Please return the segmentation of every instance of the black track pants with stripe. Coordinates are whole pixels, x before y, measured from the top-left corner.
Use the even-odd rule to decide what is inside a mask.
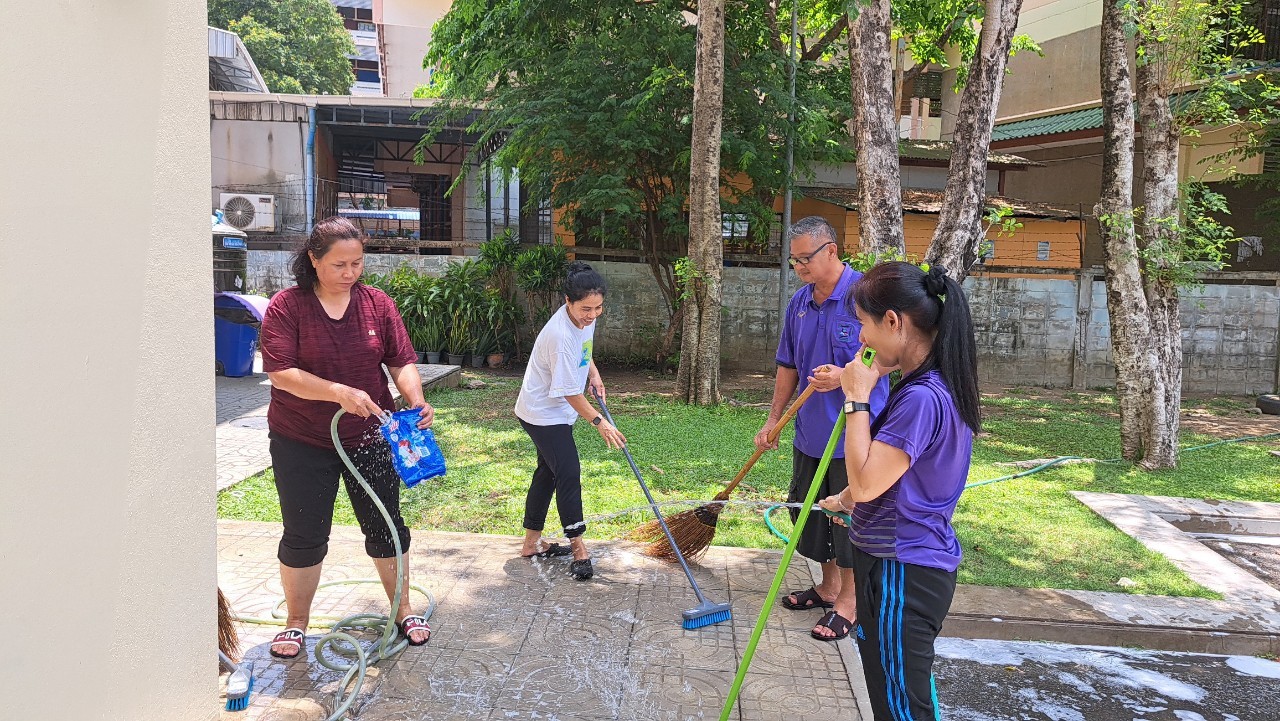
[[[938,569],[875,557],[855,548],[855,579],[857,590],[856,636],[875,721],[934,721],[941,719],[932,672],[935,639],[951,604],[956,585],[956,574]]]

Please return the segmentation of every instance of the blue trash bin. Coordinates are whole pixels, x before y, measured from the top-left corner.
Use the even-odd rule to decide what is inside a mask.
[[[214,300],[215,348],[215,367],[217,372],[229,377],[242,377],[252,374],[259,333],[260,321],[255,314],[234,296],[226,295],[217,295]]]

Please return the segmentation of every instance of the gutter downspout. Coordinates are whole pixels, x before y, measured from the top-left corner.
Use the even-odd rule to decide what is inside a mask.
[[[315,138],[317,126],[316,121],[316,108],[312,105],[308,110],[308,127],[304,158],[304,171],[305,177],[304,181],[306,210],[306,233],[310,233],[314,226],[316,217],[315,176]]]

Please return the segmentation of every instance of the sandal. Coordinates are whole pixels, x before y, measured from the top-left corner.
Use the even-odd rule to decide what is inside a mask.
[[[272,641],[269,650],[270,655],[274,657],[286,660],[291,660],[297,658],[302,654],[303,646],[305,639],[305,634],[302,629],[294,628],[288,628],[277,634]],[[290,644],[296,649],[294,653],[290,654],[275,651],[274,645]]]
[[[426,618],[420,615],[409,615],[400,621],[398,625],[401,632],[404,636],[410,646],[420,646],[426,644],[430,639],[432,630],[427,622]],[[420,641],[415,642],[410,635],[413,631],[424,630],[428,636]]]
[[[829,609],[833,607],[833,603],[824,600],[816,590],[816,587],[812,587],[803,591],[793,592],[789,594],[781,600],[782,605],[787,608],[793,610],[805,610],[817,608],[825,609]],[[790,600],[790,596],[794,596],[796,600],[794,602]]]
[[[590,558],[575,560],[570,564],[569,571],[575,580],[583,581],[591,579],[594,574],[592,562]]]
[[[572,550],[569,546],[556,543],[551,543],[543,550],[529,555],[521,554],[523,558],[544,558],[562,557],[572,555]]]
[[[825,614],[815,627],[815,630],[811,631],[811,636],[816,639],[824,641],[837,641],[847,637],[852,627],[852,622],[833,610]],[[826,627],[836,634],[832,636],[827,636],[817,633],[816,628],[820,626]]]

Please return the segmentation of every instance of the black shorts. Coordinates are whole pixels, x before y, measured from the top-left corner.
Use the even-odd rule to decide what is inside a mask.
[[[853,546],[846,527],[837,524],[826,514],[816,511],[811,511],[796,547],[797,553],[816,562],[825,563],[834,560],[840,568],[854,568]],[[799,503],[805,500],[811,483],[820,463],[820,459],[811,457],[793,448],[793,476],[787,502]],[[842,491],[848,486],[846,465],[843,458],[833,458],[821,483],[814,503]],[[793,524],[798,517],[799,508],[790,508],[790,512]]]
[[[284,527],[278,550],[279,561],[287,567],[304,568],[320,564],[326,555],[339,479],[343,480],[355,514],[366,540],[366,551],[372,558],[391,558],[395,556],[395,545],[386,521],[334,449],[324,449],[283,437],[273,432],[269,435],[271,457]],[[403,553],[409,550],[410,533],[401,516],[399,506],[400,479],[393,466],[389,447],[383,440],[367,446],[346,449],[351,460],[385,507],[393,520]]]

